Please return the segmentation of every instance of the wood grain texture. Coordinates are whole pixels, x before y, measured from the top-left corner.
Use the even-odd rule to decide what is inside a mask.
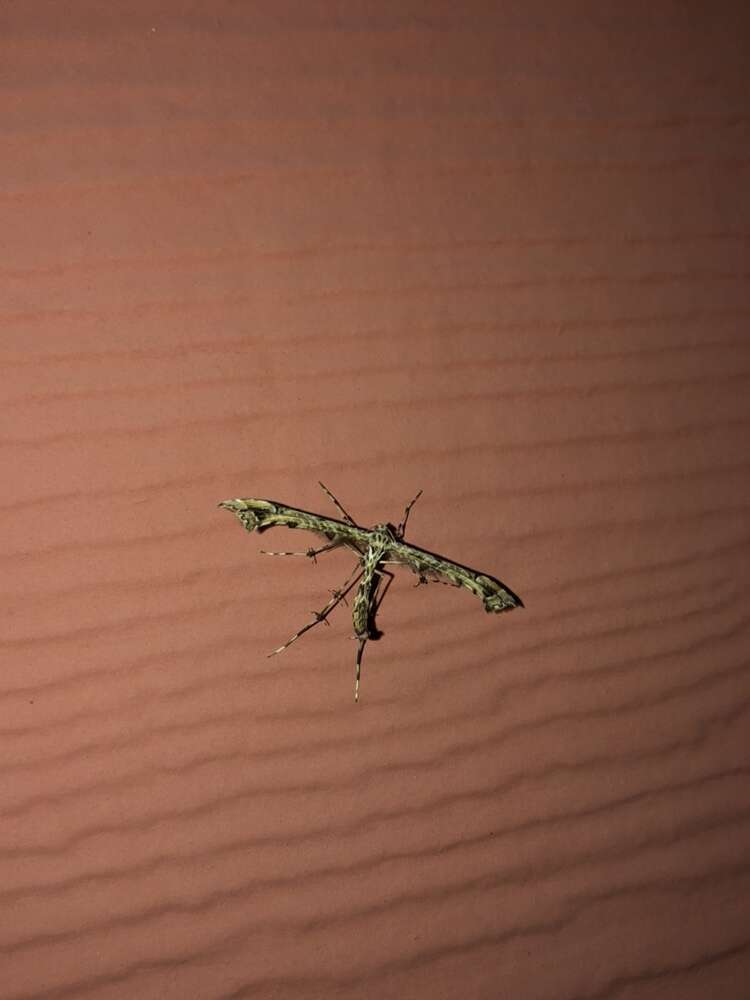
[[[750,677],[748,655],[750,203],[746,44],[748,17],[742,4],[369,2],[57,3],[32,0],[0,11],[2,463],[0,538],[3,619],[0,694],[0,970],[3,1000],[415,998],[482,1000],[740,1000],[750,980]],[[313,564],[261,556],[260,547],[297,547],[293,533],[247,536],[215,503],[228,496],[265,496],[332,515],[315,483],[323,478],[362,524],[398,519],[405,501],[424,488],[408,527],[412,542],[501,577],[527,606],[497,620],[467,594],[397,578],[379,619],[385,637],[367,648],[359,707],[352,704],[354,646],[346,610],[275,659],[266,658],[345,577],[351,560],[338,552]]]

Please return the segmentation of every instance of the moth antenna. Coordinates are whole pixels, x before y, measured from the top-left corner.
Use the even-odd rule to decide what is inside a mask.
[[[329,489],[319,480],[319,485],[341,513],[343,516],[346,522],[353,526],[357,526],[355,521],[353,519],[343,507],[342,505]]]
[[[411,501],[406,505],[403,517],[398,527],[397,532],[399,539],[403,538],[411,509],[416,502],[420,497],[423,492],[421,488]]]

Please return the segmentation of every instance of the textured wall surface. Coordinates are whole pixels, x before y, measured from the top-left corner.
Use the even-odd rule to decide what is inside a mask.
[[[271,3],[29,1],[0,7],[0,333],[1,395],[0,974],[2,1000],[309,1000],[329,997],[386,1000],[740,1000],[750,977],[750,670],[748,666],[750,118],[747,103],[747,17],[741,4],[294,0]],[[398,576],[379,615],[384,637],[366,649],[360,705],[354,706],[352,625],[345,608],[278,658],[266,659],[347,576],[353,557],[337,552],[312,562],[262,556],[260,548],[305,548],[311,537],[278,529],[258,539],[215,506],[225,496],[268,497],[333,515],[316,480],[323,479],[363,525],[395,519],[420,486],[408,533],[413,542],[500,577],[524,598],[526,609],[490,617],[470,594]]]

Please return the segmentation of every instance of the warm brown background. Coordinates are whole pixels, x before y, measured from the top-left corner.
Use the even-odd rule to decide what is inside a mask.
[[[694,1000],[747,997],[750,974],[750,675],[748,671],[748,242],[750,238],[747,35],[745,4],[482,2],[67,3],[3,3],[0,23],[2,151],[2,696],[0,700],[0,993],[2,999],[517,998],[524,1000]],[[354,646],[345,610],[278,659],[265,659],[346,576],[351,559],[337,552],[318,565],[260,556],[259,548],[307,545],[290,531],[251,537],[214,504],[225,496],[257,495],[329,512],[316,480],[325,480],[364,524],[399,516],[406,499],[423,486],[409,535],[417,543],[499,575],[525,598],[527,609],[494,619],[468,594],[399,578],[380,617],[386,636],[366,652],[361,705],[352,704]]]

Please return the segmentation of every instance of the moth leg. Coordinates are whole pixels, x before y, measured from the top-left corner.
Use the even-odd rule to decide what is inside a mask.
[[[286,643],[269,653],[268,657],[274,656],[283,651],[310,629],[316,625],[326,621],[329,614],[339,603],[345,600],[345,596],[357,582],[362,574],[362,567],[358,564],[353,572],[341,588],[333,591],[333,596],[325,606],[319,612],[313,612],[314,618],[291,637]]]
[[[323,483],[319,481],[319,485],[341,513],[343,516],[345,521],[351,525],[357,527],[356,523],[333,494]]]
[[[304,556],[311,559],[314,563],[317,562],[316,556],[320,554],[338,547],[343,543],[339,541],[334,541],[317,549],[310,547],[305,552],[289,551],[278,551],[258,550],[263,554],[275,556]]]
[[[413,571],[418,577],[417,583],[413,586],[417,587],[431,583],[435,583],[456,588],[460,588],[462,585],[453,581],[440,579],[434,576],[430,576],[425,572],[414,570]]]
[[[413,586],[417,587],[430,581],[428,579],[423,573],[401,560],[392,560],[383,560],[379,566],[388,565],[400,566],[410,568],[413,573],[419,577],[418,582]],[[388,575],[393,576],[393,574],[389,574]]]
[[[374,619],[381,606],[387,592],[395,577],[394,574],[379,568],[378,573],[380,579],[375,589],[372,606],[371,616],[373,628],[374,628]],[[389,577],[381,592],[378,594],[380,583],[383,577]]]
[[[358,701],[358,695],[360,679],[362,655],[368,638],[361,638],[359,642],[356,658],[355,693],[354,698],[356,704]]]
[[[409,515],[412,507],[422,494],[421,488],[411,501],[406,505],[403,517],[397,529],[396,534],[399,539],[402,539],[404,535]]]

